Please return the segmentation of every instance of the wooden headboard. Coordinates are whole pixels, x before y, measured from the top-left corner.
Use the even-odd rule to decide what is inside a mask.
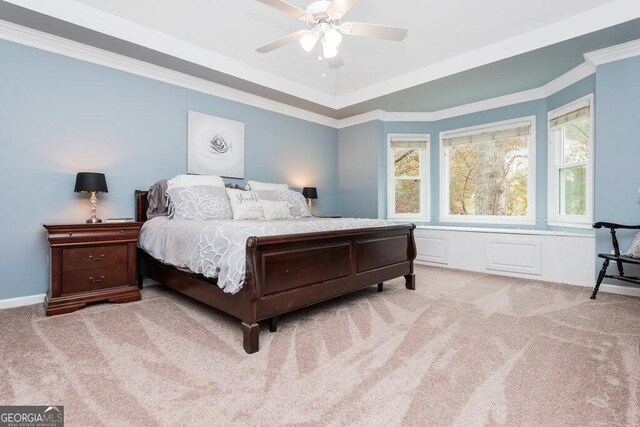
[[[135,222],[144,222],[147,220],[148,196],[148,191],[135,190]]]

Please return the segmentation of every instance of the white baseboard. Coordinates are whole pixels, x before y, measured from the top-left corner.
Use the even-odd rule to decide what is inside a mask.
[[[18,307],[36,304],[40,304],[44,302],[46,294],[38,294],[27,296],[0,300],[0,309],[4,309],[9,308]]]
[[[599,293],[609,293],[636,297],[640,297],[640,287],[618,285],[616,284],[602,283],[599,290]],[[501,272],[487,271],[479,271],[456,268],[439,263],[416,260],[415,264],[442,268],[446,268],[455,270],[479,272],[494,275],[537,280],[535,278],[525,274],[510,274]],[[594,277],[594,282],[589,284],[587,283],[568,283],[549,281],[551,283],[557,283],[572,286],[577,286],[589,288],[593,288],[595,285],[595,275]]]

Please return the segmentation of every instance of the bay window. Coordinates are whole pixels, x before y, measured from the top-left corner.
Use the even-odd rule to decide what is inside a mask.
[[[429,206],[428,199],[429,177],[429,157],[428,148],[429,136],[412,134],[389,134],[388,139],[387,153],[388,209],[388,218],[401,218],[423,220],[429,220],[428,216]]]
[[[440,222],[458,222],[504,224],[535,224],[535,117],[519,119],[445,132],[441,133],[440,158]]]
[[[549,135],[549,187],[548,192],[549,200],[548,225],[579,227],[590,227],[593,217],[593,95],[589,95],[549,113],[548,131]]]

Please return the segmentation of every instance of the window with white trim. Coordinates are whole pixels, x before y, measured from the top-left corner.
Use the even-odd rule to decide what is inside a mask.
[[[549,154],[548,224],[552,225],[574,227],[590,227],[593,215],[593,95],[589,95],[553,111],[548,114]]]
[[[428,199],[429,177],[429,155],[428,148],[429,136],[412,134],[389,134],[388,139],[387,161],[388,165],[387,171],[388,191],[388,218],[400,218],[429,220],[429,203]]]
[[[458,222],[504,224],[535,224],[535,116],[445,132],[441,133],[440,162],[440,222]]]

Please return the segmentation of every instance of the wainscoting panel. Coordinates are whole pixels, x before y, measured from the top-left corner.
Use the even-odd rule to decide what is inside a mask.
[[[416,229],[417,263],[480,272],[586,286],[593,286],[595,279],[595,234],[586,234],[546,231],[468,228],[455,227],[427,226]]]
[[[416,233],[415,237],[417,250],[417,260],[422,261],[443,264],[448,264],[449,252],[449,239],[447,235],[443,233],[439,233],[429,233],[429,235],[423,236],[422,233]]]
[[[486,269],[505,272],[509,272],[522,273],[536,275],[542,275],[542,264],[541,259],[542,243],[539,239],[534,240],[514,239],[497,239],[492,237],[486,239]]]

